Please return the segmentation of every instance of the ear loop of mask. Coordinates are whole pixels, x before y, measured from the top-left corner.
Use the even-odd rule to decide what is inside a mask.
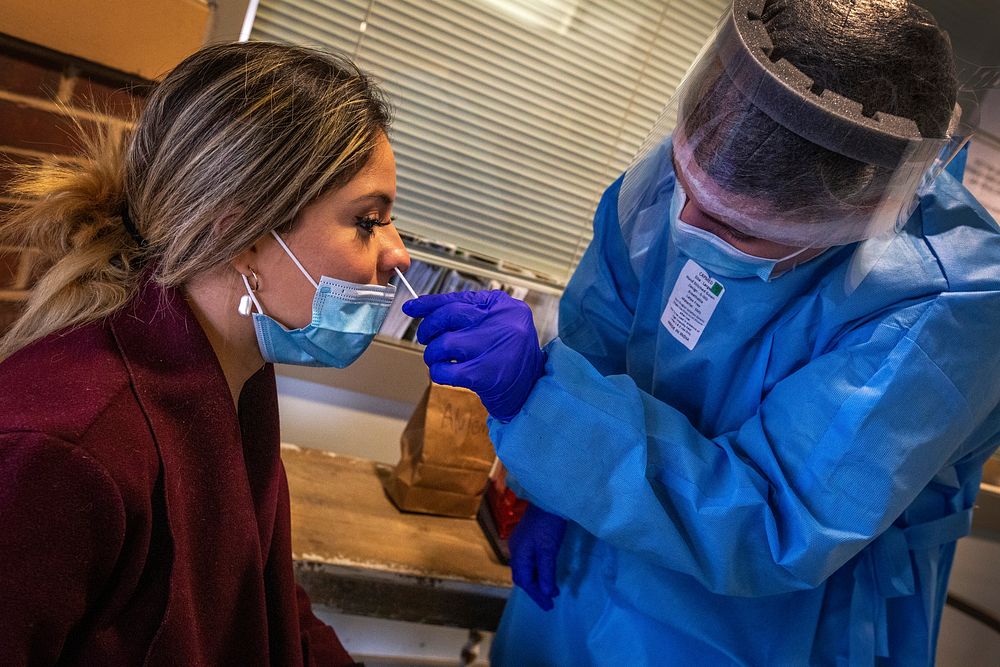
[[[775,269],[780,264],[793,259],[801,255],[812,248],[810,246],[806,246],[784,257],[777,260],[775,264]],[[784,270],[782,273],[793,270],[800,264],[797,262],[792,264],[792,266]]]
[[[293,253],[287,245],[275,231],[271,230],[271,234],[294,263],[316,290],[320,286],[312,277]],[[249,283],[248,279],[245,274],[241,274],[247,295],[252,301],[258,312],[263,315],[266,314]],[[239,309],[242,315],[243,309],[242,304]]]
[[[319,284],[316,282],[281,238],[274,230],[270,230],[272,235],[306,278],[308,279],[315,289],[319,289]]]
[[[264,310],[256,296],[253,289],[251,289],[248,279],[245,274],[241,273],[241,277],[245,286],[246,294],[252,301],[258,312],[263,315],[265,314]],[[242,315],[244,311],[242,303],[239,310]],[[249,316],[249,312],[247,312],[245,316]]]

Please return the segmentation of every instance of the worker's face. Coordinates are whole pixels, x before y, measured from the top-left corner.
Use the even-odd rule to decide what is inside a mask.
[[[316,281],[325,276],[354,283],[387,285],[396,268],[405,272],[411,260],[390,217],[396,194],[396,174],[394,156],[387,138],[383,135],[369,163],[350,181],[342,187],[327,193],[303,209],[290,232],[281,236],[291,251]],[[267,313],[289,328],[299,328],[309,324],[315,289],[271,235],[267,235],[258,244],[258,267],[253,267],[261,282],[257,295]]]
[[[680,216],[681,220],[690,225],[710,232],[744,253],[763,258],[776,259],[787,257],[802,248],[774,242],[752,236],[736,229],[708,213],[699,204],[695,194],[685,178],[682,170],[678,168],[675,160],[674,165],[675,176],[683,186],[687,199]],[[807,251],[798,260],[799,262],[818,253]]]

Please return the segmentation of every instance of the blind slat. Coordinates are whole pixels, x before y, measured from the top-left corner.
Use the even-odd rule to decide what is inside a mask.
[[[553,61],[546,63],[533,56],[521,57],[516,51],[508,50],[506,54],[486,51],[472,41],[451,39],[446,46],[441,40],[446,34],[456,38],[456,33],[434,33],[432,27],[415,18],[404,23],[388,18],[366,31],[365,41],[367,48],[360,58],[378,67],[382,57],[404,62],[410,69],[420,67],[452,77],[482,91],[485,85],[497,90],[533,88],[541,99],[550,103],[549,112],[561,105],[565,108],[568,102],[581,103],[601,94],[612,98],[628,94],[634,87],[634,83],[622,80],[630,76],[628,71],[591,73],[581,70],[576,63]],[[293,15],[264,10],[262,18],[288,29],[295,19]],[[324,43],[324,29],[304,27],[300,29],[319,43]],[[584,107],[583,112],[590,113],[593,109]]]
[[[669,2],[610,0],[553,0],[543,3],[526,0],[441,0],[432,3],[414,0],[261,0],[251,37],[333,47],[353,55],[360,65],[380,78],[397,111],[392,136],[398,171],[397,212],[400,230],[525,266],[564,282],[591,236],[591,217],[599,194],[627,165],[715,24],[726,0],[676,0]]]

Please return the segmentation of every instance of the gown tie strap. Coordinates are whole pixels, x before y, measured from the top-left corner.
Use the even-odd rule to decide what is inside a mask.
[[[910,552],[936,548],[956,541],[971,531],[972,507],[941,518],[903,528],[892,526],[872,542],[856,559],[850,614],[850,665],[873,665],[876,656],[885,657],[889,655],[887,604],[889,598],[912,595],[917,591]]]

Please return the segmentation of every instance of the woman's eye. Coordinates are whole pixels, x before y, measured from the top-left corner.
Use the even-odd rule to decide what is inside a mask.
[[[396,218],[392,217],[384,221],[375,215],[370,215],[368,216],[356,218],[356,225],[368,235],[373,235],[375,227],[383,227],[389,225]]]

